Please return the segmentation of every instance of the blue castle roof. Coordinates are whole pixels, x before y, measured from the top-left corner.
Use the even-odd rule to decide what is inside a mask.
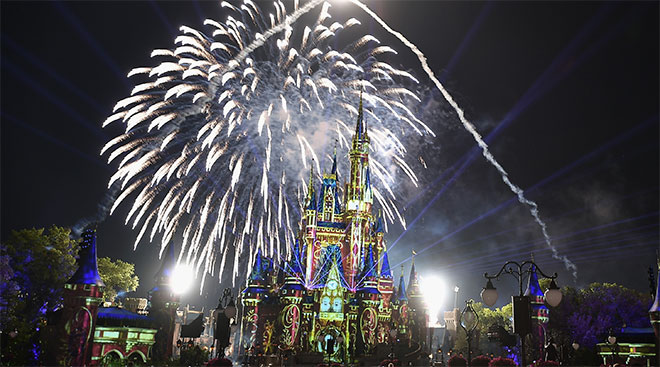
[[[262,254],[261,248],[259,248],[257,253],[250,277],[250,281],[265,281],[266,279],[269,265],[269,261],[264,261]]]
[[[300,240],[296,239],[293,251],[293,255],[290,261],[290,263],[289,267],[292,273],[297,274],[301,274],[303,273],[301,261],[301,255],[299,249],[299,241]]]
[[[536,268],[533,264],[531,269],[526,290],[524,294],[526,296],[543,296],[543,293],[539,284],[538,277],[536,272]]]
[[[316,198],[316,194],[315,191],[312,190],[309,194],[310,198],[309,199],[308,206],[307,204],[306,210],[317,210]]]
[[[408,299],[406,294],[407,294],[405,286],[405,281],[403,273],[403,266],[402,269],[400,279],[397,296],[397,299],[401,301],[407,301]]]
[[[321,278],[318,284],[320,286],[325,286],[329,274],[333,264],[336,264],[339,272],[341,285],[345,288],[349,288],[343,275],[344,274],[341,251],[338,245],[331,245],[326,247],[322,255],[323,260],[322,265],[320,270]]]
[[[387,253],[386,250],[383,254],[382,264],[381,268],[380,277],[385,278],[393,278],[390,267]]]
[[[77,261],[78,265],[78,269],[68,281],[67,284],[91,284],[99,286],[105,286],[98,272],[96,245],[96,229],[86,229],[82,235],[82,241],[80,245],[79,256]]]
[[[114,307],[100,307],[98,310],[97,325],[102,326],[114,326],[121,327],[125,326],[151,328],[157,328],[157,324],[154,319],[148,316],[138,314],[122,308]]]
[[[376,224],[376,233],[384,233],[384,229],[383,222],[382,214],[379,214]]]

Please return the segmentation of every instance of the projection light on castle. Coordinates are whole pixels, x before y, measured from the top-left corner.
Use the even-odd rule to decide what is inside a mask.
[[[439,322],[438,316],[443,304],[447,290],[448,289],[444,280],[438,276],[433,275],[429,276],[421,277],[420,286],[428,312],[429,318],[429,328],[435,325]]]
[[[170,280],[170,284],[172,291],[176,294],[182,294],[186,293],[191,286],[192,282],[195,277],[194,269],[189,264],[180,263],[175,267]]]
[[[290,242],[292,257],[277,265],[277,257],[267,256],[267,247],[257,247],[247,286],[241,293],[242,311],[239,350],[240,355],[270,355],[285,352],[292,354],[294,363],[305,364],[323,354],[328,362],[344,363],[377,353],[378,346],[390,343],[393,338],[399,339],[402,356],[424,348],[427,340],[427,315],[413,259],[407,286],[402,272],[397,288],[389,263],[385,238],[385,214],[380,211],[377,199],[378,190],[371,178],[375,171],[370,160],[370,134],[378,134],[377,130],[369,131],[360,99],[354,135],[347,154],[335,152],[321,176],[311,171],[301,210],[300,226],[294,239]],[[339,177],[337,156],[349,158],[350,168],[344,177]]]

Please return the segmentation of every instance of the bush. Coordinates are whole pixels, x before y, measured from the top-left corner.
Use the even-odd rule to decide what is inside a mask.
[[[474,357],[471,361],[471,366],[489,366],[490,360],[489,356],[481,355],[480,356]]]
[[[516,364],[513,359],[501,357],[498,357],[491,360],[489,365],[490,367],[499,366],[516,366]]]
[[[448,360],[447,365],[451,367],[463,367],[467,366],[467,360],[461,356],[455,355]]]
[[[556,366],[560,366],[560,364],[558,362],[554,361],[538,361],[536,364],[537,367],[547,367]]]

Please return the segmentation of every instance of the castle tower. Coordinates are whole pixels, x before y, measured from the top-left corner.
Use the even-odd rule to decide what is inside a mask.
[[[390,308],[390,302],[393,292],[393,278],[389,263],[388,256],[386,251],[384,251],[381,257],[380,265],[380,275],[378,281],[378,289],[382,296],[382,308]]]
[[[419,341],[423,344],[426,340],[427,333],[428,317],[426,307],[419,283],[418,275],[417,275],[414,261],[416,253],[413,250],[412,257],[412,263],[409,277],[408,290],[408,297],[409,299],[408,306],[410,321],[410,332],[412,338]]]
[[[79,251],[78,268],[74,275],[65,284],[63,313],[64,329],[67,336],[67,354],[65,358],[65,364],[71,366],[80,366],[89,365],[91,360],[91,347],[99,306],[102,301],[105,285],[101,279],[98,271],[96,249],[96,229],[87,229],[83,233]]]
[[[405,285],[404,272],[404,268],[402,264],[401,269],[401,275],[399,281],[399,286],[397,289],[396,301],[394,307],[393,318],[398,328],[398,334],[401,336],[408,336],[409,329],[408,328],[409,319],[408,306],[408,301],[406,289]]]
[[[531,306],[531,322],[532,328],[531,333],[536,345],[536,358],[543,358],[544,354],[545,338],[545,328],[549,320],[549,311],[544,302],[544,296],[539,284],[536,267],[532,265],[526,290],[524,295],[529,297]]]
[[[174,252],[174,245],[170,244],[163,259],[161,266],[155,275],[156,286],[149,291],[149,316],[157,322],[158,330],[155,336],[155,343],[152,350],[152,356],[153,360],[158,362],[167,360],[172,356],[175,340],[174,341],[176,311],[179,305],[179,297],[172,290],[170,283],[176,264]]]
[[[303,225],[305,229],[304,238],[305,246],[307,250],[305,256],[305,270],[306,268],[305,280],[307,284],[311,283],[315,268],[318,258],[315,258],[317,244],[316,241],[317,213],[317,205],[316,194],[313,183],[313,164],[310,169],[310,173],[307,196],[305,200],[305,219]]]
[[[346,213],[346,220],[349,227],[348,233],[350,237],[348,244],[347,279],[350,287],[354,289],[358,286],[356,278],[359,274],[361,262],[366,248],[366,242],[369,238],[370,226],[372,219],[371,210],[373,203],[373,192],[371,187],[368,156],[370,140],[368,134],[363,112],[362,95],[360,95],[360,99],[355,133],[349,155],[350,161],[350,177],[345,191]]]
[[[337,178],[337,164],[336,147],[333,154],[333,161],[332,168],[330,173],[324,173],[322,182],[321,191],[319,197],[319,220],[326,222],[335,222],[340,213],[340,205],[338,197]]]
[[[259,249],[256,256],[250,276],[248,280],[248,287],[242,292],[241,301],[243,305],[243,310],[241,330],[241,345],[248,349],[263,351],[264,330],[264,323],[267,316],[264,312],[260,312],[261,304],[267,296],[268,286],[268,262],[262,255],[261,249]]]
[[[298,246],[294,247],[294,253],[290,261],[285,265],[286,269],[286,274],[283,285],[279,291],[280,313],[278,318],[278,322],[280,327],[280,339],[283,349],[290,349],[295,348],[299,344],[302,319],[302,300],[305,289],[301,280],[303,279],[303,272],[300,263],[300,258]]]

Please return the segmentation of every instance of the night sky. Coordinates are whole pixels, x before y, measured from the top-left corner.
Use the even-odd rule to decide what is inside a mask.
[[[575,280],[559,261],[553,259],[527,209],[515,200],[493,167],[488,165],[439,93],[428,92],[420,114],[439,137],[422,141],[428,169],[418,173],[423,183],[403,200],[408,229],[393,224],[386,238],[391,247],[390,261],[398,279],[401,262],[409,269],[411,249],[420,253],[415,262],[420,275],[440,274],[449,288],[456,284],[461,288],[460,299],[478,297],[485,272],[495,273],[506,260],[526,260],[532,251],[545,273],[559,272],[559,285],[583,286],[591,282],[616,282],[648,293],[647,268],[653,264],[659,244],[658,224],[659,188],[659,75],[658,2],[520,2],[368,1],[368,6],[425,52],[430,65],[489,144],[492,151],[517,185],[536,203],[558,250],[578,265],[578,276]],[[154,65],[148,56],[153,48],[171,48],[180,24],[206,31],[203,18],[225,19],[218,2],[1,2],[1,236],[4,241],[12,229],[57,225],[69,226],[94,213],[114,170],[99,153],[102,146],[121,131],[119,126],[100,129],[115,103],[129,94],[133,84],[125,76],[132,67]],[[136,294],[145,297],[159,264],[157,246],[143,242],[133,251],[135,232],[122,224],[128,208],[126,204],[98,227],[98,254],[134,262],[141,284]],[[412,53],[353,5],[333,2],[333,16],[359,18],[365,30],[400,52],[391,62],[414,73],[423,85],[431,85]],[[221,288],[216,277],[208,280],[202,300],[192,290],[182,301],[214,307]],[[497,283],[500,306],[514,290],[515,280],[504,278]],[[447,307],[453,302],[452,290],[446,289]]]

